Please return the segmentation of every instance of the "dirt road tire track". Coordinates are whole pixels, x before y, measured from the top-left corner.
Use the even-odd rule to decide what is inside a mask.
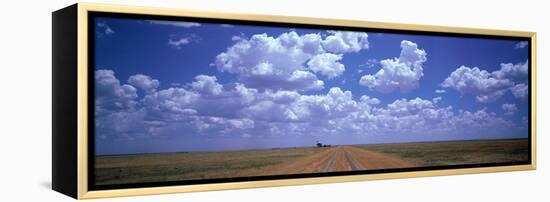
[[[336,172],[341,171],[371,170],[376,169],[402,168],[411,167],[415,165],[398,158],[380,153],[357,148],[350,146],[338,146],[340,147],[327,148],[319,148],[319,153],[279,164],[252,171],[245,171],[246,175],[281,175],[288,174],[311,173]]]

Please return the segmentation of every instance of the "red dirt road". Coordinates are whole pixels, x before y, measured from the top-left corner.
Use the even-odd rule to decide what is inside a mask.
[[[380,169],[412,167],[415,165],[395,157],[390,156],[380,153],[366,150],[348,146],[341,146],[328,149],[320,152],[320,153],[272,166],[259,170],[257,174],[268,175],[293,174],[300,173],[313,173],[332,172],[343,171],[366,170]]]

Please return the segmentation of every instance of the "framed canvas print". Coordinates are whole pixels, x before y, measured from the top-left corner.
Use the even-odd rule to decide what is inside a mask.
[[[53,189],[77,199],[336,182],[524,170],[535,170],[535,67],[536,45],[534,32],[462,28],[281,16],[226,13],[92,4],[76,4],[53,13]]]

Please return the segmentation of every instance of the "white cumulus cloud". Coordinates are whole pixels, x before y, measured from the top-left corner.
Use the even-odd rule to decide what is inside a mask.
[[[490,73],[477,67],[470,68],[472,67],[461,66],[450,74],[450,76],[445,79],[442,84],[443,87],[451,87],[463,94],[468,94],[475,95],[478,102],[491,102],[496,100],[506,93],[509,88],[517,98],[527,95],[522,92],[527,91],[525,84],[520,82],[527,82],[528,66],[528,62],[515,64],[509,63],[502,63],[500,69]]]
[[[191,83],[191,86],[193,90],[202,94],[211,95],[217,95],[221,93],[223,89],[223,86],[217,82],[217,78],[214,76],[203,75],[199,75],[195,77],[195,81]]]
[[[526,41],[521,41],[517,43],[516,42],[515,49],[520,49],[524,48],[528,46],[528,42]]]
[[[440,96],[433,98],[432,101],[435,105],[436,104],[442,101],[443,98]]]
[[[529,90],[527,85],[523,83],[520,83],[510,88],[510,89],[512,93],[516,98],[525,99],[526,99],[529,93]]]
[[[116,78],[115,73],[111,70],[100,69],[95,71],[95,99],[96,111],[110,110],[119,109],[124,109],[129,110],[133,109],[136,104],[137,93],[137,89],[131,85],[125,84],[121,84],[119,80]]]
[[[440,94],[442,94],[446,92],[446,90],[441,89],[437,89],[436,88],[435,93]]]
[[[323,75],[330,79],[342,75],[346,67],[340,62],[343,58],[342,53],[354,52],[368,48],[367,34],[358,32],[336,32],[330,31],[328,36],[324,37],[318,33],[313,33],[301,35],[293,31],[276,36],[270,36],[266,34],[256,34],[247,39],[242,35],[234,38],[235,43],[224,52],[217,55],[215,61],[212,65],[217,67],[219,71],[238,75],[239,81],[249,87],[263,90],[267,89],[278,90],[297,90],[301,91],[322,89],[325,83],[318,78],[316,74]]]
[[[339,55],[330,53],[322,53],[324,54],[319,54],[310,59],[308,63],[307,64],[308,66],[313,72],[322,74],[322,75],[326,76],[330,79],[340,76],[345,70],[345,69],[344,65],[339,62],[342,58],[342,56],[340,53]]]
[[[96,24],[96,35],[99,37],[101,37],[114,34],[115,32],[109,25],[104,22],[99,22],[97,23]]]
[[[322,42],[323,48],[329,52],[336,53],[342,53],[357,52],[363,49],[368,49],[369,47],[368,34],[363,32],[339,31],[328,31],[332,34],[328,36]]]
[[[326,95],[303,95],[299,97],[296,102],[291,105],[291,108],[296,117],[297,120],[305,121],[326,120],[337,118],[345,117],[349,112],[356,110],[357,102],[352,99],[352,95],[351,91],[342,91],[339,87],[335,87],[330,89]]]
[[[186,37],[181,37],[183,38],[175,39],[169,39],[168,44],[178,49],[180,49],[185,45],[190,43],[191,42],[190,38]]]
[[[461,66],[453,72],[451,74],[448,78],[446,78],[442,84],[443,87],[451,87],[463,94],[469,94],[476,95],[476,100],[479,102],[488,102],[493,101],[497,99],[505,93],[505,90],[514,85],[512,81],[506,79],[504,80],[497,79],[493,77],[488,71],[482,70],[477,67],[469,68],[471,67]]]
[[[513,81],[526,82],[528,73],[528,61],[527,61],[523,63],[512,64],[514,63],[504,63],[500,64],[501,68],[498,70],[491,73],[493,77],[497,78],[498,79],[509,79]]]
[[[146,105],[151,112],[158,112],[158,115],[165,117],[162,119],[171,120],[180,120],[188,115],[197,113],[196,104],[200,97],[200,94],[196,92],[187,90],[183,88],[175,87],[166,89],[160,90],[152,94],[146,95],[143,99],[144,104]]]
[[[365,75],[359,80],[360,85],[385,93],[391,92],[398,88],[402,92],[407,92],[419,87],[419,81],[423,74],[423,63],[427,60],[425,51],[418,48],[417,44],[410,41],[405,40],[401,42],[401,52],[399,58],[380,60],[381,68],[375,75]]]
[[[141,74],[135,74],[137,75],[130,76],[128,80],[128,82],[129,84],[134,86],[145,91],[147,93],[151,93],[155,91],[159,87],[160,83],[159,81],[148,76]]]
[[[96,127],[100,138],[109,138],[128,139],[188,135],[245,137],[260,136],[305,136],[320,137],[336,135],[364,136],[375,135],[429,135],[435,137],[442,134],[449,135],[473,135],[477,137],[484,135],[489,138],[491,134],[517,133],[519,127],[511,122],[486,109],[467,111],[443,105],[441,96],[430,100],[419,98],[407,99],[401,98],[382,106],[379,99],[366,95],[353,95],[352,91],[342,89],[338,87],[330,88],[327,93],[314,94],[310,92],[305,93],[298,90],[270,89],[260,90],[239,82],[219,83],[215,76],[205,75],[196,75],[192,81],[169,88],[159,89],[159,82],[146,75],[133,75],[128,80],[128,84],[121,84],[112,70],[96,70],[96,108],[110,113],[96,113]],[[310,77],[313,73],[301,70],[291,72],[297,79],[288,78],[289,82],[304,77]],[[518,112],[517,107],[513,104],[502,105],[502,110],[508,114]],[[138,95],[134,86],[149,93]]]
[[[371,98],[371,97],[366,95],[362,95],[360,98],[360,101],[364,103],[366,103],[370,105],[377,105],[381,103],[381,101],[379,99],[375,98]]]
[[[519,110],[518,109],[516,106],[516,104],[502,104],[501,109],[502,107],[502,109],[506,115],[512,115]]]
[[[214,64],[220,71],[237,74],[242,82],[248,86],[261,89],[271,88],[276,89],[299,90],[319,89],[323,83],[312,73],[305,71],[304,63],[316,54],[322,52],[322,48],[320,44],[321,36],[317,34],[298,35],[296,32],[282,33],[277,37],[272,37],[265,34],[258,34],[254,35],[247,40],[243,38],[223,52],[216,56],[216,60]]]

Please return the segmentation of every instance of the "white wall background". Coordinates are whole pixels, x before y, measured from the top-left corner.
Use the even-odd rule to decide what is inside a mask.
[[[149,196],[103,199],[99,201],[296,201],[363,201],[367,200],[382,201],[537,201],[548,200],[548,188],[550,184],[549,140],[546,133],[550,128],[545,122],[550,121],[548,110],[550,79],[544,78],[550,76],[547,69],[550,28],[547,20],[550,15],[545,1],[528,0],[500,1],[461,0],[449,1],[425,0],[405,1],[382,0],[368,1],[334,0],[330,1],[280,0],[256,1],[237,0],[229,1],[201,0],[186,1],[166,0],[147,1],[113,0],[99,0],[94,2],[221,11],[350,19],[390,22],[533,31],[538,32],[538,129],[538,171],[531,171],[408,179],[270,188]],[[51,180],[51,12],[75,2],[64,0],[48,1],[2,1],[0,22],[0,187],[0,201],[71,201],[67,197],[50,190]]]

